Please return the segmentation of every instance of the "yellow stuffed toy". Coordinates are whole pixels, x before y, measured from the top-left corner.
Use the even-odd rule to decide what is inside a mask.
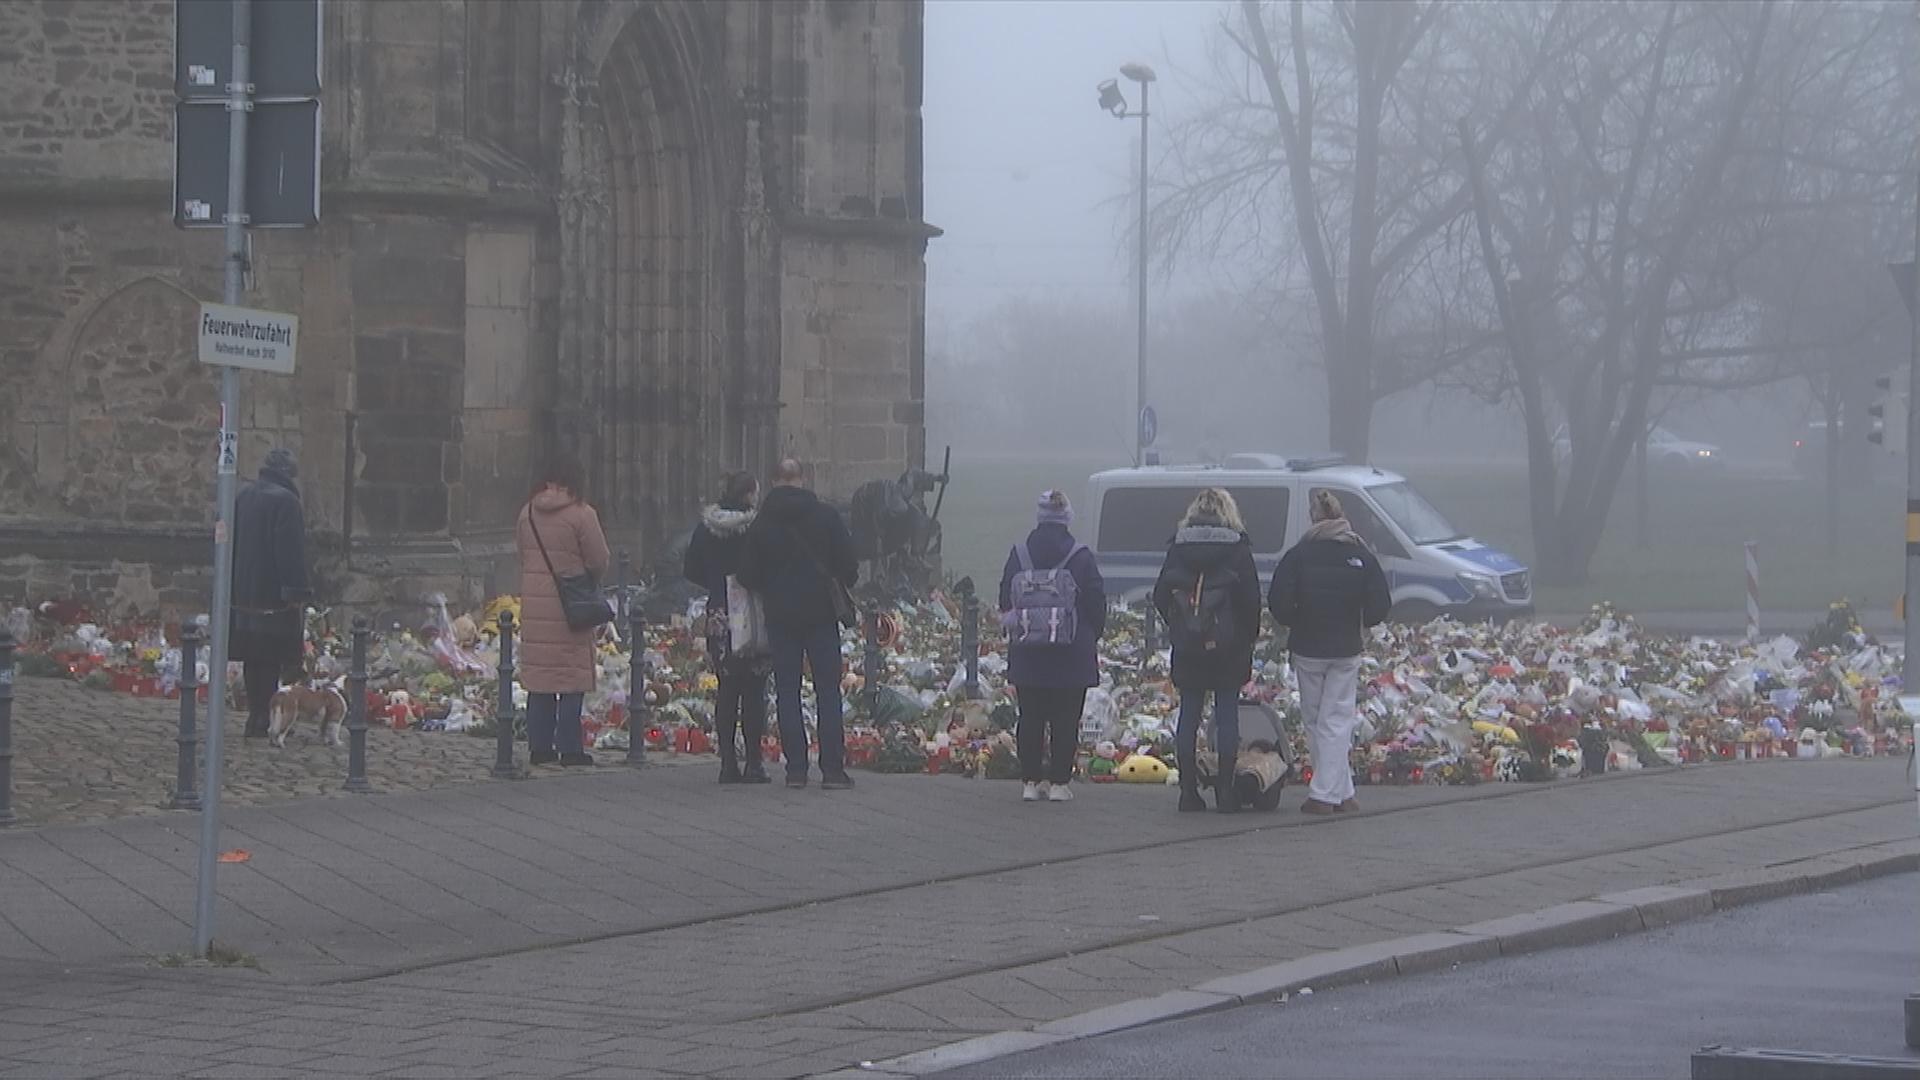
[[[1147,755],[1134,754],[1125,759],[1114,771],[1114,778],[1120,782],[1148,784],[1165,784],[1169,770],[1168,766],[1160,759]]]

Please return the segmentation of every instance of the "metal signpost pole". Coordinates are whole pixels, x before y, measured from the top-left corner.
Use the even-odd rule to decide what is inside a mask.
[[[208,715],[195,926],[195,956],[205,957],[213,940],[223,745],[230,625],[232,550],[232,521],[236,489],[240,392],[238,369],[224,365],[221,370],[222,414],[218,453],[217,500]],[[224,303],[237,306],[242,299],[246,253],[246,139],[251,97],[249,61],[252,3],[234,1],[232,8],[233,46],[227,104],[229,124],[229,165],[225,227],[226,251]]]
[[[1920,660],[1920,619],[1914,612],[1920,601],[1920,173],[1915,176],[1914,261],[1909,264],[1903,299],[1909,312],[1910,346],[1909,387],[1906,422],[1907,486],[1904,611],[1904,651],[1902,673],[1902,709],[1912,721],[1914,712],[1906,707],[1916,693]],[[1904,1004],[1906,1042],[1909,1048],[1920,1049],[1920,995],[1908,995]],[[1920,739],[1916,739],[1916,750],[1909,760],[1916,800],[1920,800],[1920,755]],[[1911,730],[1920,735],[1920,724]]]
[[[1906,424],[1907,487],[1905,565],[1904,647],[1902,692],[1910,696],[1920,690],[1920,668],[1916,668],[1916,656],[1920,656],[1920,620],[1915,613],[1916,601],[1920,599],[1920,177],[1916,177],[1915,210],[1915,261],[1905,283],[1907,294],[1902,298],[1908,306],[1910,322],[1910,364]]]
[[[1149,81],[1143,80],[1139,84],[1141,89],[1140,128],[1139,221],[1137,272],[1137,326],[1136,449],[1133,462],[1136,468],[1144,464],[1147,439],[1145,424],[1147,401],[1147,387],[1148,195],[1148,121]]]

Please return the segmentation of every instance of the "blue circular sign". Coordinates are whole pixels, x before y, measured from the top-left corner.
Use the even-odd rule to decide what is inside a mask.
[[[1157,438],[1157,416],[1152,406],[1147,406],[1142,408],[1139,419],[1139,437],[1140,445],[1144,447],[1152,446]]]

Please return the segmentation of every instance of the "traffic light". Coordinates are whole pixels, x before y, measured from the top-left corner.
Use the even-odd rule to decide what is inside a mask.
[[[1892,384],[1891,376],[1883,375],[1875,379],[1876,394],[1868,409],[1868,413],[1871,420],[1871,428],[1867,438],[1870,443],[1882,447],[1886,440],[1886,405],[1891,396]]]

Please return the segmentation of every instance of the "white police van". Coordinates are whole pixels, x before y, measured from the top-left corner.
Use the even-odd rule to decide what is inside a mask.
[[[1510,556],[1461,533],[1401,476],[1377,468],[1347,465],[1338,457],[1303,459],[1271,454],[1236,454],[1220,465],[1123,468],[1097,473],[1089,479],[1088,498],[1095,526],[1092,542],[1109,595],[1135,600],[1151,591],[1180,518],[1199,490],[1218,486],[1232,493],[1242,512],[1263,578],[1268,579],[1281,556],[1310,526],[1307,509],[1312,492],[1324,487],[1338,496],[1353,527],[1376,552],[1392,587],[1395,619],[1421,621],[1444,614],[1465,620],[1504,620],[1533,614],[1530,571]]]

